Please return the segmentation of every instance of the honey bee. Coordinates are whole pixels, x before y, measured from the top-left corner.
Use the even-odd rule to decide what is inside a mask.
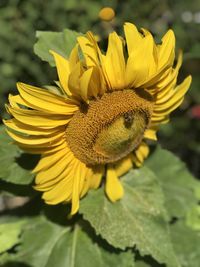
[[[126,128],[129,128],[132,124],[134,119],[134,115],[133,112],[127,112],[123,115],[124,119],[124,123]]]

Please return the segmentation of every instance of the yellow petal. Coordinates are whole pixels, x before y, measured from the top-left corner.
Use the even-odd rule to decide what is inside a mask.
[[[180,97],[184,96],[187,90],[188,90],[191,83],[191,78],[189,75],[183,82],[183,83],[178,86],[174,89],[174,87],[175,86],[171,85],[171,90],[168,88],[165,89],[167,90],[163,90],[160,92],[158,92],[156,102],[156,106],[164,106],[164,104],[169,103],[171,101],[176,102]],[[164,91],[165,93],[162,92]]]
[[[72,94],[73,95],[80,98],[81,100],[80,93],[80,78],[83,72],[83,68],[80,62],[78,62],[70,74],[69,77],[68,85],[70,90]]]
[[[127,172],[131,169],[133,165],[131,159],[130,155],[128,155],[128,156],[124,158],[115,164],[115,169],[117,176],[121,176]]]
[[[105,87],[103,83],[103,78],[100,71],[97,67],[93,67],[92,70],[91,78],[88,87],[88,96],[91,97],[91,96],[96,98],[99,95],[103,95],[105,91]]]
[[[30,107],[31,106],[27,106],[29,105],[24,101],[20,95],[16,95],[14,96],[10,94],[9,93],[9,97],[8,97],[10,105],[12,106],[10,107],[17,107],[15,108],[21,107],[18,105],[22,105],[26,107]]]
[[[93,71],[93,69],[91,68],[87,70],[83,73],[83,74],[80,79],[80,95],[82,99],[86,102],[88,102],[88,92],[89,86],[91,79]]]
[[[99,166],[101,167],[97,167],[92,170],[93,172],[93,174],[90,180],[90,188],[97,189],[99,186],[101,182],[102,178],[104,174],[105,168],[104,166]]]
[[[81,36],[77,38],[79,44],[83,53],[84,57],[86,61],[86,64],[88,68],[94,66],[98,65],[98,61],[97,52],[92,42],[87,38],[83,36]]]
[[[137,168],[138,166],[138,168],[142,166],[142,164],[137,158],[135,154],[134,154],[131,156],[132,160],[132,161]]]
[[[65,151],[65,155],[64,155],[60,158],[58,163],[54,165],[51,165],[48,169],[44,169],[40,171],[37,175],[36,180],[36,184],[42,184],[46,182],[56,178],[58,176],[67,168],[69,168],[69,166],[73,165],[73,161],[74,157],[72,153],[67,150],[70,150],[66,148],[64,151]],[[52,155],[51,155],[52,157],[54,156]]]
[[[150,139],[151,140],[155,140],[156,142],[157,138],[156,133],[157,129],[151,128],[150,128],[146,130],[144,134],[144,138]]]
[[[72,215],[76,213],[78,211],[79,207],[80,189],[80,184],[82,183],[83,177],[84,179],[86,172],[85,174],[86,169],[82,166],[85,166],[79,162],[77,162],[76,172],[75,171],[73,180],[72,197],[72,202],[71,213]]]
[[[31,147],[27,145],[21,144],[19,143],[17,144],[20,148],[28,153],[35,154],[45,154],[43,153],[48,154],[55,153],[65,148],[66,146],[66,140],[63,138],[60,143],[55,146],[36,147]]]
[[[65,180],[67,183],[68,181],[69,180],[65,177],[68,177],[71,172],[72,166],[66,166],[68,167],[64,168],[62,172],[58,174],[53,178],[42,182],[43,183],[37,184],[34,187],[34,188],[39,191],[43,191],[44,192],[52,190],[56,187],[57,187],[57,185],[61,183]],[[58,201],[58,199],[56,200],[57,201]],[[64,198],[63,201],[65,200]],[[37,176],[36,177],[37,179]],[[50,198],[49,199],[50,201]]]
[[[127,44],[128,52],[129,55],[131,55],[133,51],[134,51],[140,47],[141,47],[142,42],[143,38],[142,34],[139,32],[138,31],[135,25],[131,23],[125,23],[124,28],[125,35]]]
[[[79,96],[87,103],[89,102],[89,98],[91,97],[95,97],[95,98],[99,95],[101,95],[105,92],[101,90],[103,89],[103,88],[100,74],[99,69],[95,67],[92,67],[90,68],[84,72],[80,78],[80,83]]]
[[[108,168],[106,178],[105,190],[108,197],[112,202],[114,202],[122,198],[124,194],[124,190],[122,185],[121,184],[121,183],[117,176],[116,172],[113,167],[108,166]]]
[[[132,87],[136,88],[141,86],[148,80],[149,80],[152,75],[157,72],[157,59],[156,48],[152,35],[147,31],[143,29],[144,37],[140,37],[136,38],[136,43],[138,43],[138,46],[134,45],[136,44],[131,45],[130,43],[131,48],[128,49],[132,52],[130,52],[127,62],[126,69],[126,76],[125,78],[126,82],[126,86]],[[132,38],[132,43],[134,43],[133,39]],[[137,33],[136,36],[138,36]]]
[[[155,113],[164,114],[168,114],[176,108],[182,103],[183,99],[183,98],[185,94],[189,88],[192,79],[191,76],[188,76],[183,82],[174,89],[171,90],[168,94],[168,98],[165,97],[165,101],[164,99],[163,103],[160,99],[159,104],[156,103],[154,110]]]
[[[21,133],[27,135],[35,135],[37,136],[41,135],[46,136],[54,134],[57,132],[64,131],[63,127],[61,126],[56,128],[48,129],[43,129],[39,128],[29,125],[24,124],[13,118],[14,119],[7,120],[3,120],[3,123],[9,128],[13,130]]]
[[[162,44],[160,45],[158,45],[158,68],[160,69],[167,65],[170,66],[172,66],[174,61],[175,53],[175,39],[174,32],[171,30],[169,30],[164,36],[162,39]]]
[[[73,171],[72,171],[64,178],[63,176],[62,178],[62,179],[59,177],[60,180],[53,186],[48,190],[46,187],[47,191],[45,191],[45,187],[42,191],[44,191],[42,197],[45,201],[47,204],[54,205],[58,204],[65,201],[70,201],[72,195],[73,177]],[[39,190],[41,190],[40,188],[36,186],[35,188]],[[62,173],[61,176],[62,176],[64,175]]]
[[[152,119],[152,123],[156,125],[168,123],[169,121],[169,115],[165,114],[167,115],[164,115],[160,116],[162,115],[155,116],[155,114],[153,114]]]
[[[71,103],[67,103],[68,100],[63,97],[59,96],[58,95],[48,91],[48,90],[43,89],[29,85],[21,83],[17,83],[17,87],[20,94],[26,103],[28,103],[28,106],[34,109],[44,111],[51,112],[59,114],[63,114],[70,115],[74,114],[74,112],[78,110],[78,109],[77,105]]]
[[[158,88],[157,97],[157,101],[159,101],[159,99],[164,97],[171,89],[175,87],[177,80],[178,73],[180,68],[182,64],[183,54],[182,56],[182,51],[180,51],[178,56],[177,63],[175,68],[169,68],[165,73],[167,74],[163,74],[159,79],[157,79],[156,85],[153,86]]]
[[[153,39],[152,35],[146,30],[142,28],[143,34],[139,33],[137,29],[134,25],[130,23],[126,23],[124,27],[126,38],[129,56],[126,69],[126,85],[128,86],[138,87],[142,86],[147,87],[154,84],[159,80],[161,75],[166,72],[166,67],[172,66],[174,58],[174,50],[175,40],[173,32],[170,29],[167,34],[163,37],[162,41],[162,45],[156,46]]]
[[[76,45],[72,50],[69,57],[69,63],[70,71],[72,71],[78,62],[79,61],[78,50],[78,45]]]
[[[71,93],[68,87],[68,79],[70,72],[69,65],[69,61],[60,55],[55,52],[51,50],[49,51],[53,56],[56,64],[57,70],[57,71],[60,83],[62,87],[62,88],[67,95],[71,95]]]
[[[143,84],[144,88],[152,87],[158,89],[159,91],[159,93],[158,98],[161,92],[163,92],[164,95],[165,93],[164,91],[169,89],[175,86],[179,70],[181,66],[183,57],[182,55],[182,51],[179,51],[176,67],[174,68],[164,65],[160,69],[155,75],[152,75],[152,76],[148,81]]]
[[[84,179],[82,183],[82,187],[80,191],[80,198],[81,198],[87,193],[90,188],[90,186],[91,180],[93,176],[93,172],[92,169],[87,169]]]
[[[64,155],[65,157],[66,151],[65,149],[62,150],[57,152],[53,154],[43,154],[40,160],[36,166],[32,171],[34,173],[38,173],[36,172],[42,171],[47,169],[51,166],[55,165],[59,160],[63,158]]]
[[[86,176],[88,173],[88,169],[85,165],[75,158],[73,158],[70,166],[66,166],[65,170],[58,175],[55,180],[49,181],[43,185],[36,186],[37,189],[43,191],[47,190],[48,191],[43,194],[43,199],[44,199],[46,203],[54,205],[64,201],[72,201],[72,205],[71,214],[75,214],[78,210],[79,206],[79,199],[81,195],[81,193],[83,189]]]
[[[165,107],[163,104],[163,108],[160,107],[158,111],[158,108],[155,109],[152,115],[152,121],[154,121],[154,116],[155,118],[157,117],[166,116],[168,115],[178,107],[180,106],[184,99],[184,97],[181,98],[176,102],[175,103],[171,101],[171,102],[165,105]]]
[[[122,41],[118,35],[114,32],[109,35],[109,42],[107,52],[105,57],[102,57],[103,61],[103,72],[104,70],[106,76],[109,80],[111,88],[114,89],[119,89],[124,88],[125,80],[125,61],[123,51],[123,46]]]
[[[50,114],[39,111],[23,109],[6,106],[7,109],[10,114],[19,121],[24,124],[39,127],[45,129],[49,129],[57,127],[62,125],[66,125],[71,119],[71,118],[65,115]]]
[[[10,137],[20,144],[32,147],[32,146],[39,147],[52,146],[56,146],[62,142],[62,139],[64,135],[64,132],[57,133],[53,135],[45,136],[25,136],[12,132],[8,129],[6,130]]]
[[[142,142],[139,146],[134,152],[133,157],[133,162],[137,165],[135,166],[140,167],[145,159],[148,155],[149,153],[149,149],[148,145],[144,142]]]
[[[109,78],[106,73],[104,64],[105,56],[102,54],[100,49],[92,32],[87,32],[87,37],[90,42],[91,42],[97,54],[97,59],[98,57],[97,63],[96,61],[92,61],[96,63],[94,64],[98,70],[100,77],[101,87],[100,85],[99,89],[100,94],[103,94],[106,90],[108,88],[112,88],[110,83]]]

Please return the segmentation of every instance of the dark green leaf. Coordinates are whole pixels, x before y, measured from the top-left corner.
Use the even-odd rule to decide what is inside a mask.
[[[140,261],[139,261],[135,263],[135,267],[150,267],[152,266],[144,262]]]
[[[178,257],[182,267],[199,267],[200,263],[200,231],[195,231],[190,228],[186,226],[184,222],[180,220],[180,221],[171,226],[171,231],[173,243],[177,256]]]
[[[69,57],[71,51],[75,45],[77,41],[77,37],[81,35],[81,33],[78,33],[74,31],[67,29],[66,29],[62,31],[64,32],[47,32],[37,31],[36,36],[38,39],[37,43],[34,46],[34,50],[35,54],[39,56],[42,60],[47,61],[51,66],[55,66],[55,64],[54,60],[52,56],[49,52],[49,50],[52,50],[58,53],[64,57],[67,58]]]
[[[84,266],[91,267],[111,267],[115,266],[126,267],[134,267],[134,261],[133,254],[129,252],[114,252],[110,253],[89,237],[88,234],[83,231],[81,227],[77,224],[72,228],[68,226],[63,226],[55,224],[42,217],[35,218],[30,218],[29,222],[25,227],[21,239],[21,244],[16,249],[16,253],[6,257],[7,261],[14,262],[22,262],[32,267],[64,267],[68,266],[75,267],[80,267]]]
[[[128,267],[134,267],[133,256],[130,252],[125,253],[123,252],[117,254],[115,253],[110,253],[103,249],[104,248],[99,247],[97,243],[92,243],[92,241],[85,232],[83,232],[79,226],[75,226],[74,230],[62,236],[57,243],[54,248],[47,262],[46,267],[52,267],[57,266],[61,267],[67,266],[82,267],[83,265],[89,267],[105,267],[103,266],[111,267],[115,266]]]
[[[173,217],[181,217],[185,216],[188,211],[196,205],[197,201],[194,192],[195,188],[200,188],[200,183],[190,174],[185,165],[180,159],[168,151],[161,149],[159,146],[154,153],[148,159],[145,164],[155,173],[158,178],[163,190],[165,197],[166,205],[169,215]]]
[[[0,160],[1,164],[0,173],[0,178],[5,181],[8,182],[16,184],[28,184],[33,180],[33,176],[29,170],[23,168],[22,165],[23,164],[25,168],[32,163],[34,167],[35,160],[30,161],[32,160],[31,159],[29,155],[25,156],[27,154],[23,154],[22,150],[20,150],[17,146],[13,144],[13,140],[7,135],[3,126],[1,126],[0,129]]]
[[[122,200],[114,204],[109,201],[101,189],[90,192],[86,198],[82,200],[80,211],[86,220],[88,220],[95,229],[97,234],[99,234],[115,247],[123,249],[127,247],[132,247],[136,245],[142,255],[152,255],[158,262],[167,263],[169,267],[175,266],[179,266],[173,252],[167,226],[165,219],[165,211],[163,205],[163,196],[158,182],[154,174],[148,168],[142,168],[138,170],[131,171],[122,178],[123,184],[125,191],[125,195]]]

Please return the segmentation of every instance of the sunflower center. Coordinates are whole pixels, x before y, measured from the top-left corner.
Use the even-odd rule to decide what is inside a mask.
[[[152,111],[153,103],[151,96],[140,88],[137,93],[133,90],[116,91],[104,94],[100,99],[90,101],[90,104],[86,107],[82,107],[79,111],[75,113],[66,130],[66,138],[68,145],[76,157],[81,161],[88,165],[104,164],[114,162],[124,157],[137,147],[143,138],[143,134],[150,121]]]

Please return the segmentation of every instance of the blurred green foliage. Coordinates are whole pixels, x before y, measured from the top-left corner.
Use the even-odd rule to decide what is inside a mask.
[[[1,111],[9,93],[16,93],[15,84],[17,81],[21,81],[40,86],[45,84],[49,84],[56,79],[56,73],[46,62],[42,62],[33,54],[33,45],[36,41],[36,31],[61,31],[65,28],[69,28],[83,33],[90,30],[104,37],[108,34],[109,28],[105,22],[101,22],[98,18],[98,13],[101,8],[108,5],[112,7],[116,12],[116,16],[110,27],[122,33],[122,26],[125,21],[133,22],[139,27],[146,27],[150,29],[158,41],[168,28],[172,28],[176,32],[177,48],[182,48],[184,51],[184,63],[180,75],[180,81],[188,74],[192,74],[193,78],[193,83],[184,103],[179,111],[174,113],[172,123],[161,129],[160,136],[161,143],[166,147],[176,152],[187,162],[194,173],[196,174],[200,172],[198,161],[200,150],[199,129],[200,131],[199,121],[191,116],[190,111],[191,107],[200,103],[200,77],[199,73],[200,61],[200,5],[199,0],[187,0],[183,1],[179,0],[175,1],[171,0],[143,0],[145,1],[133,0],[128,1],[120,0],[114,0],[110,1],[100,0],[59,0],[44,1],[34,0],[29,1],[23,0],[0,0],[0,103]]]

